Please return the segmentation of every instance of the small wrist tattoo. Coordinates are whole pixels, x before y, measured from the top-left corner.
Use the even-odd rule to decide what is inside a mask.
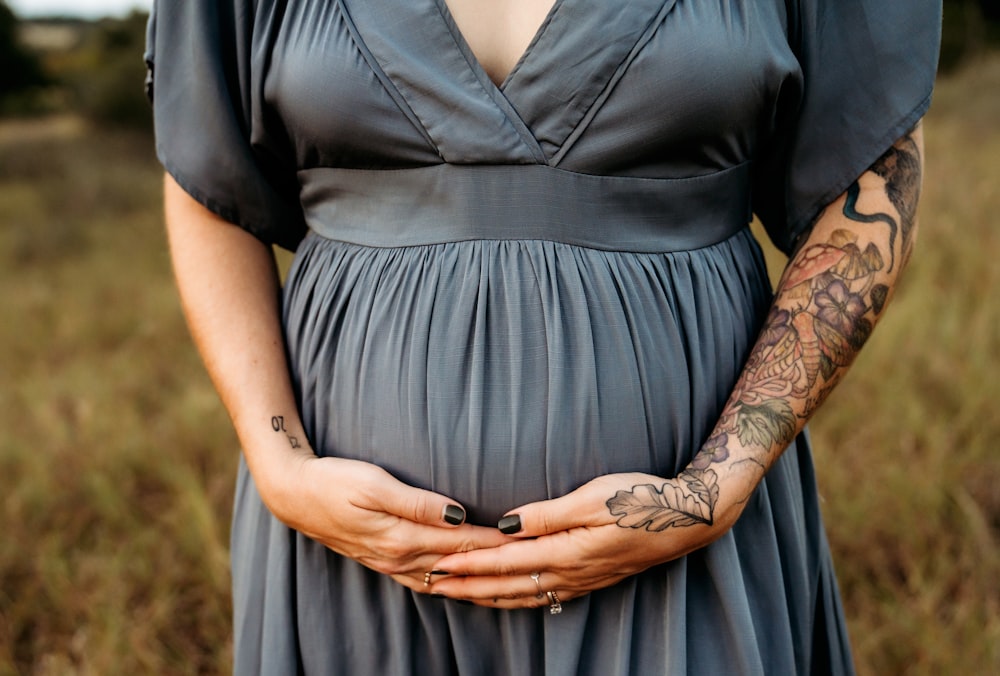
[[[297,449],[303,448],[298,438],[287,431],[285,424],[285,420],[284,416],[275,416],[271,418],[271,426],[273,431],[277,433],[281,433],[285,435],[292,449]]]

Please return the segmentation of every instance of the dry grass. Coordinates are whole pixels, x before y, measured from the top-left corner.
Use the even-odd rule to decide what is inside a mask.
[[[847,379],[813,425],[831,544],[836,557],[860,671],[869,674],[1000,674],[1000,460],[995,445],[1000,436],[1000,361],[1000,304],[995,295],[1000,286],[1000,233],[997,229],[1000,193],[1000,58],[979,62],[941,83],[926,124],[928,166],[922,203],[920,243],[894,305]]]
[[[158,205],[159,171],[144,139],[82,130],[48,141],[31,132],[5,142],[0,154],[0,285],[4,318],[0,349],[0,476],[2,480],[0,526],[0,673],[80,674],[224,672],[228,665],[227,517],[236,449],[205,375],[190,347],[169,276]]]
[[[0,304],[5,315],[0,340],[0,674],[226,673],[230,666],[227,526],[236,456],[234,437],[189,342],[172,288],[158,208],[159,171],[143,138],[96,132],[62,120],[54,137],[34,127],[0,127]],[[1000,203],[1000,60],[992,58],[942,82],[927,127],[929,159],[920,246],[895,304],[850,376],[813,425],[827,520],[860,671],[864,674],[1000,674],[1000,458],[992,446],[1000,436],[1000,372],[1000,307],[993,295],[1000,284],[1000,236],[994,226]]]

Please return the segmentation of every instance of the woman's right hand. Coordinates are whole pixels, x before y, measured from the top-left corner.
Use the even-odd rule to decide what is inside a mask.
[[[512,540],[494,528],[464,524],[465,511],[457,502],[440,494],[405,484],[380,467],[366,462],[332,457],[303,456],[291,462],[283,482],[290,488],[281,491],[283,497],[265,501],[280,520],[337,553],[350,558],[418,592],[426,592],[425,574],[433,569],[436,561],[448,554],[498,546]]]

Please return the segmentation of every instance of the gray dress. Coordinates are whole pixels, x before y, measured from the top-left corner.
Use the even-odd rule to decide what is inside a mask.
[[[493,524],[510,507],[566,494],[597,475],[631,470],[672,477],[688,464],[717,420],[772,296],[759,249],[746,226],[756,212],[777,244],[787,251],[819,212],[924,114],[928,106],[936,60],[940,4],[923,0],[558,0],[524,57],[500,88],[480,68],[441,0],[203,0],[157,3],[150,25],[148,52],[160,159],[181,185],[210,209],[270,242],[298,249],[283,295],[289,359],[306,428],[316,452],[376,462],[407,483],[445,493],[465,505],[472,523]],[[539,611],[499,611],[430,599],[333,553],[276,521],[263,506],[245,466],[240,468],[232,536],[236,674],[797,674],[852,672],[844,620],[821,522],[808,442],[804,436],[791,445],[755,492],[737,525],[711,546],[569,603],[558,617]]]

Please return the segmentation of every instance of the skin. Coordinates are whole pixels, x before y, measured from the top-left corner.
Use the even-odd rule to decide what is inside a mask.
[[[364,462],[316,456],[302,428],[289,377],[278,308],[279,286],[271,250],[245,231],[222,220],[193,200],[168,176],[165,182],[166,222],[177,283],[194,339],[235,426],[260,494],[271,512],[288,526],[414,590],[501,608],[547,606],[530,574],[539,570],[541,587],[568,601],[710,544],[732,528],[752,491],[845,372],[885,309],[917,235],[915,212],[922,162],[922,137],[919,127],[899,141],[843,195],[826,208],[792,259],[778,288],[772,312],[712,434],[689,467],[676,478],[635,473],[600,476],[564,497],[514,508],[523,528],[511,537],[495,529],[448,523],[444,509],[461,507],[451,498],[403,484],[380,468]],[[499,84],[513,68],[550,9],[552,2],[447,0],[456,23],[489,76]],[[444,569],[449,575],[436,575],[426,585],[425,573]]]
[[[456,25],[480,64],[496,85],[501,85],[526,50],[554,4],[554,0],[493,0],[486,2],[479,0],[446,0],[447,7]]]

